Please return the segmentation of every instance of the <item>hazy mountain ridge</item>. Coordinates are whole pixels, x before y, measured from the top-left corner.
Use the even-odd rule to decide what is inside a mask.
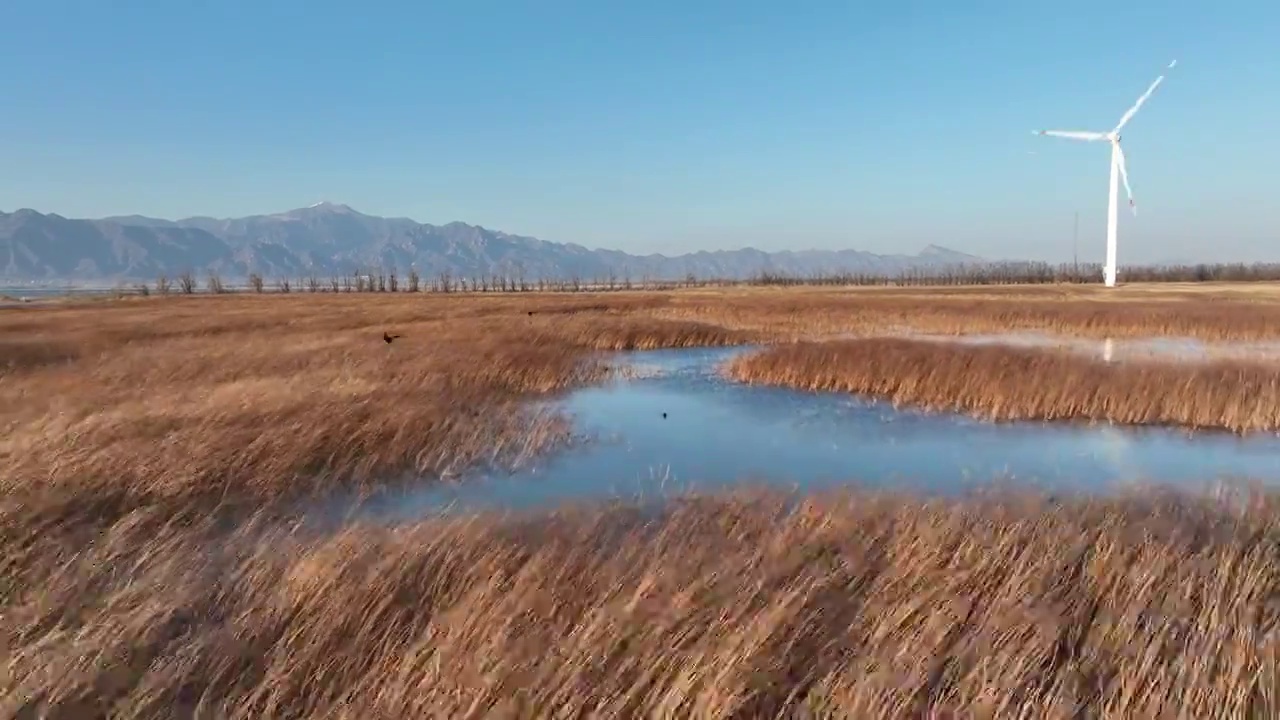
[[[229,281],[256,273],[269,277],[332,276],[364,271],[414,268],[424,276],[522,275],[528,278],[604,278],[611,273],[618,277],[670,279],[686,276],[742,278],[766,272],[794,275],[841,272],[895,272],[908,268],[983,262],[981,258],[932,245],[915,255],[882,255],[854,250],[766,252],[752,248],[727,251],[701,251],[672,257],[656,254],[640,256],[617,251],[551,242],[457,222],[436,226],[402,218],[371,217],[340,204],[324,203],[276,214],[224,219],[196,217],[173,221],[134,215],[95,219],[72,219],[27,209],[0,214],[0,278],[19,280],[105,280],[148,279],[192,270],[200,274],[216,273]]]

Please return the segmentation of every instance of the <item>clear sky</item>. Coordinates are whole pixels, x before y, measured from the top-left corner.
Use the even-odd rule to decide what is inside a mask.
[[[1107,130],[1172,58],[1179,64],[1123,134],[1140,217],[1121,217],[1121,261],[1280,259],[1280,211],[1275,180],[1280,169],[1280,4],[1273,0],[1077,2],[926,0],[867,1],[659,0],[490,1],[480,0],[6,0],[0,54],[0,210],[28,207],[78,218],[137,213],[162,217],[269,213],[331,199],[366,212],[436,223],[459,220],[546,239],[639,252],[679,252],[750,245],[764,249],[841,248],[913,253],[930,242],[990,257],[1071,258],[1072,213],[1080,211],[1080,258],[1101,259],[1108,162],[1107,146],[1033,137],[1032,128]]]

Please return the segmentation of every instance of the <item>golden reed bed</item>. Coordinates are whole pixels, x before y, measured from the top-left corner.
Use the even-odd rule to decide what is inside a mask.
[[[602,376],[598,350],[736,344],[840,333],[871,334],[905,326],[928,332],[989,332],[1000,327],[1098,336],[1175,335],[1263,340],[1280,334],[1280,304],[1267,292],[1027,290],[986,289],[943,291],[762,291],[442,297],[420,295],[156,298],[0,311],[0,716],[65,718],[686,716],[715,717],[937,716],[1268,717],[1280,712],[1276,683],[1277,499],[1264,495],[1243,511],[1204,501],[1150,497],[1055,504],[1013,497],[947,503],[857,492],[814,499],[786,518],[781,496],[739,494],[680,503],[661,517],[639,507],[585,508],[538,516],[424,521],[395,529],[354,526],[326,536],[298,526],[296,507],[331,492],[420,479],[542,451],[564,436],[563,420],[528,402]],[[387,346],[383,330],[405,335]]]
[[[596,350],[726,344],[751,339],[749,334],[699,323],[628,316],[626,299],[611,312],[573,311],[583,303],[561,303],[533,316],[514,302],[460,301],[344,302],[340,299],[212,298],[175,303],[147,302],[0,315],[0,421],[7,430],[0,440],[0,489],[80,498],[130,494],[131,502],[164,498],[254,502],[320,491],[328,484],[365,484],[403,472],[430,475],[536,450],[555,440],[559,425],[553,417],[531,415],[523,401],[596,378],[603,368],[592,358]],[[381,339],[385,330],[405,336],[388,345]]]
[[[1153,285],[1121,287],[1111,291],[1097,287],[1016,287],[865,289],[839,290],[771,289],[674,294],[668,305],[651,311],[663,317],[704,321],[727,327],[762,331],[782,340],[846,333],[869,335],[910,328],[922,332],[948,334],[1029,331],[1098,338],[1113,337],[1179,336],[1211,341],[1280,340],[1280,283],[1173,287]]]
[[[32,583],[24,593],[10,588],[1,622],[9,645],[0,703],[4,717],[92,718],[281,718],[808,717],[1265,718],[1280,712],[1280,529],[1277,499],[1259,498],[1249,507],[1151,497],[1052,504],[1016,495],[949,503],[856,492],[810,499],[788,515],[785,496],[747,493],[677,502],[661,516],[629,507],[583,509],[505,520],[490,516],[426,522],[399,529],[352,526],[332,537],[309,537],[267,520],[228,534],[209,519],[137,510],[78,551],[57,556],[50,537],[6,538],[6,576],[22,570]],[[24,524],[5,512],[0,522]]]
[[[871,338],[781,345],[735,359],[724,370],[734,380],[807,389],[865,394],[935,410],[956,410],[995,420],[1088,420],[1147,425],[1170,425],[1238,431],[1280,431],[1280,365],[1236,360],[1189,364],[1157,359],[1114,363],[1062,351],[994,345],[979,346],[893,338]]]

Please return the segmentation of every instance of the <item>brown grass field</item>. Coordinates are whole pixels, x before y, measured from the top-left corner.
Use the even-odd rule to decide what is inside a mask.
[[[602,377],[600,350],[734,344],[911,329],[950,333],[1021,329],[1090,336],[1184,335],[1213,340],[1278,338],[1280,294],[1128,287],[1108,296],[1099,289],[795,290],[582,294],[153,297],[0,309],[0,428],[0,716],[17,718],[792,717],[1277,717],[1280,704],[1280,498],[1261,492],[1242,504],[1148,492],[1122,498],[1049,500],[1007,493],[948,501],[852,490],[807,499],[791,511],[785,496],[751,491],[673,501],[663,510],[618,503],[512,516],[486,514],[385,527],[355,524],[327,534],[299,523],[298,503],[330,493],[462,472],[480,462],[511,463],[557,444],[565,421],[527,402]],[[387,346],[383,330],[405,335]]]
[[[946,334],[1030,331],[1093,338],[1167,336],[1190,337],[1210,342],[1280,340],[1280,285],[1263,284],[1177,285],[1153,284],[1115,288],[1114,292],[1092,286],[1047,286],[946,288],[762,289],[678,293],[657,313],[660,317],[705,321],[728,327],[760,331],[779,339],[799,339],[844,334],[880,334],[905,328],[922,332]]]
[[[1159,359],[1110,363],[1095,358],[1049,349],[986,345],[965,345],[896,338],[867,338],[779,345],[733,360],[724,370],[732,380],[813,390],[864,394],[933,410],[959,411],[994,420],[1080,420],[1237,431],[1280,431],[1280,364],[1238,360],[1189,363]]]
[[[781,496],[741,494],[680,502],[659,517],[626,507],[567,510],[539,517],[437,520],[399,529],[353,527],[328,538],[307,537],[271,521],[227,534],[210,520],[139,510],[120,520],[74,553],[42,541],[22,552],[6,537],[7,575],[20,566],[35,585],[11,591],[2,620],[10,653],[0,713],[9,718],[47,706],[51,717],[357,717],[956,717],[1263,718],[1280,711],[1280,640],[1276,591],[1280,578],[1280,528],[1275,500],[1262,500],[1241,513],[1205,502],[1145,498],[1054,504],[1015,497],[933,505],[909,498],[853,493],[814,498],[788,516]],[[6,527],[26,522],[5,512]]]

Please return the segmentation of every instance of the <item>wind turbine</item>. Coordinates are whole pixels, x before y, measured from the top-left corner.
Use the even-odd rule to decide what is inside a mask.
[[[1115,128],[1108,132],[1040,130],[1032,134],[1092,142],[1107,141],[1111,146],[1110,175],[1108,202],[1106,263],[1104,269],[1104,280],[1106,287],[1114,287],[1116,283],[1117,266],[1118,192],[1118,180],[1123,181],[1131,209],[1136,216],[1137,209],[1127,175],[1125,157],[1121,145],[1120,131],[1127,124],[1163,81],[1166,75],[1161,74],[1122,116]],[[1173,69],[1177,63],[1175,59],[1168,64],[1167,69]]]

